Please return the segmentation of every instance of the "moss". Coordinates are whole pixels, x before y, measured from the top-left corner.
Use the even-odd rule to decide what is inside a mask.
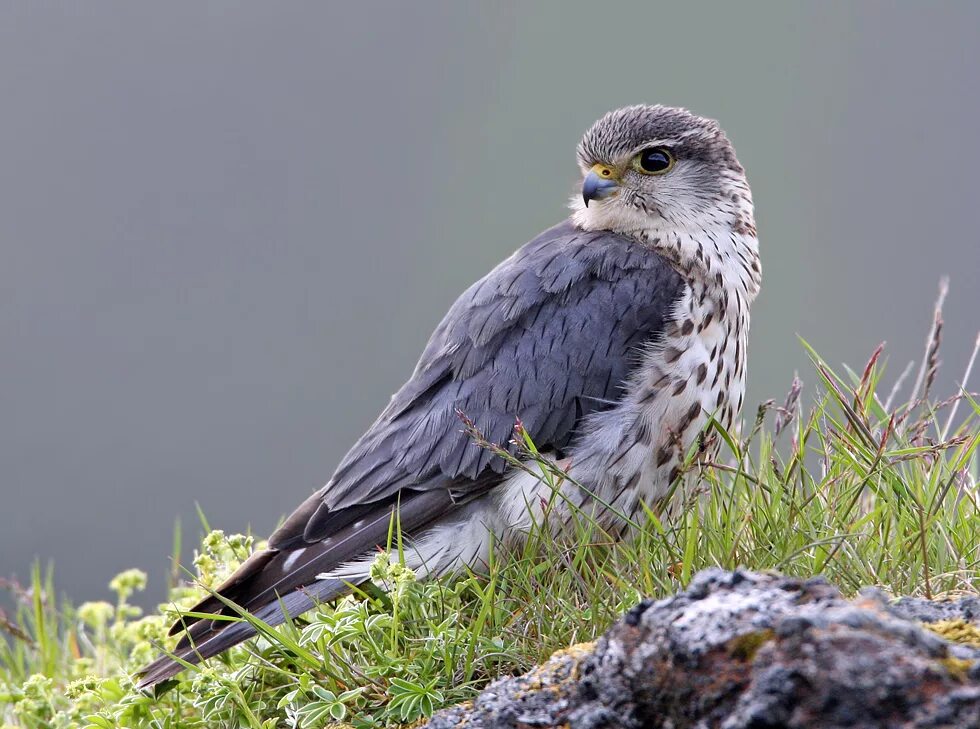
[[[743,661],[751,661],[762,646],[773,639],[775,633],[770,629],[765,629],[744,634],[735,637],[729,643],[729,650],[733,658]]]

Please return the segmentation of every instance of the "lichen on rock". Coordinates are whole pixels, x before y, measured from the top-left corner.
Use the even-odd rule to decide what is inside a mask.
[[[714,727],[737,729],[848,727],[980,728],[980,648],[947,640],[919,624],[920,615],[939,621],[960,621],[957,636],[972,627],[972,602],[959,611],[947,604],[933,610],[917,602],[889,604],[882,594],[868,590],[851,602],[822,579],[801,580],[769,574],[709,570],[696,575],[687,590],[665,600],[641,602],[593,646],[561,652],[529,674],[492,683],[469,707],[458,707],[436,714],[428,729],[514,729],[530,727],[568,727],[572,729]]]
[[[972,646],[980,649],[980,627],[963,619],[956,620],[946,620],[923,624],[930,630],[938,634],[947,640]]]

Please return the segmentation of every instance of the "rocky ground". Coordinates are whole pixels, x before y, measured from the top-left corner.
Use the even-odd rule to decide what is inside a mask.
[[[527,675],[495,681],[473,703],[440,712],[426,726],[430,729],[529,729],[533,727],[567,727],[571,729],[605,729],[711,727],[726,729],[929,727],[980,729],[980,601],[972,596],[948,603],[906,598],[891,603],[876,591],[867,591],[855,600],[844,600],[836,589],[820,579],[802,580],[767,574],[710,570],[697,575],[687,590],[671,598],[640,603],[595,643],[562,651]]]

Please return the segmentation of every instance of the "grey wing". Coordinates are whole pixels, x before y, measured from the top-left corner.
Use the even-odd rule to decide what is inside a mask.
[[[322,522],[334,511],[387,498],[401,489],[421,490],[450,487],[465,492],[467,482],[481,483],[505,469],[505,460],[474,444],[463,428],[457,413],[464,413],[491,442],[507,445],[518,416],[539,448],[564,449],[584,417],[615,402],[643,344],[659,336],[683,287],[683,280],[659,255],[626,238],[608,233],[583,232],[566,222],[541,234],[468,290],[454,304],[430,340],[411,379],[393,397],[388,407],[347,455],[320,494],[322,505],[306,524],[306,539],[322,535]]]
[[[518,416],[540,449],[563,450],[584,418],[615,403],[643,344],[659,336],[684,285],[677,273],[655,253],[627,239],[607,233],[585,233],[566,222],[538,236],[469,289],[457,301],[432,336],[411,378],[393,397],[387,408],[345,457],[330,482],[296,509],[270,538],[268,549],[253,554],[220,588],[193,608],[192,612],[235,614],[223,602],[228,599],[272,624],[347,591],[346,582],[317,577],[383,543],[395,508],[404,533],[418,533],[453,511],[460,501],[493,487],[503,478],[505,460],[470,441],[457,414],[462,412],[493,442],[507,444]],[[170,631],[186,633],[175,648],[181,660],[195,662],[223,651],[255,633],[248,623],[230,623],[187,616]],[[165,655],[144,669],[139,686],[148,688],[179,672],[182,664]]]

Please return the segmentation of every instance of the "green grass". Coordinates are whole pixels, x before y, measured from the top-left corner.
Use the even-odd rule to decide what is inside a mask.
[[[850,594],[867,584],[895,593],[930,596],[959,591],[977,591],[980,584],[980,511],[977,488],[980,404],[964,390],[943,402],[933,398],[939,327],[930,336],[925,359],[910,397],[880,394],[879,350],[860,372],[837,375],[814,355],[817,386],[803,395],[796,380],[783,404],[764,403],[740,437],[710,426],[704,437],[720,441],[718,455],[706,463],[695,448],[688,458],[689,475],[696,487],[651,510],[630,541],[617,541],[581,517],[571,538],[556,541],[545,528],[534,532],[520,552],[497,556],[485,572],[442,582],[419,582],[408,569],[379,558],[372,573],[375,588],[317,609],[276,630],[259,625],[262,637],[182,675],[161,698],[133,693],[131,672],[154,656],[172,619],[237,566],[254,546],[250,537],[209,532],[196,553],[194,582],[176,582],[160,614],[144,617],[127,601],[146,584],[145,574],[131,570],[113,580],[114,602],[55,605],[52,577],[35,568],[28,589],[8,585],[20,607],[0,621],[0,722],[19,727],[318,727],[345,722],[356,727],[396,726],[416,721],[443,706],[466,700],[495,677],[524,671],[554,651],[596,637],[639,599],[673,594],[704,566],[772,569],[799,576],[821,574]],[[552,483],[568,477],[541,463]]]

